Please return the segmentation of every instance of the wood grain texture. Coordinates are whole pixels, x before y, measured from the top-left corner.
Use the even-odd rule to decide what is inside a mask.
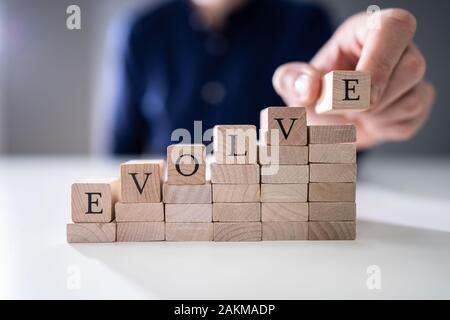
[[[260,202],[261,198],[260,189],[260,184],[212,184],[213,196],[213,202],[226,203]]]
[[[245,165],[225,165],[213,163],[211,166],[211,182],[214,184],[258,184],[260,181],[260,169],[259,165],[255,164]]]
[[[203,185],[175,185],[163,184],[163,202],[167,204],[191,204],[212,203],[212,189],[210,183],[207,183]]]
[[[258,145],[258,163],[262,165],[278,164],[285,165],[297,165],[308,164],[309,154],[309,150],[308,146],[270,146]]]
[[[308,196],[308,184],[261,184],[261,202],[279,203],[280,202],[290,203],[295,202],[307,202]]]
[[[161,202],[161,184],[163,173],[165,169],[164,160],[137,160],[128,162],[121,164],[121,196],[122,194],[121,202],[126,203],[148,203]]]
[[[355,71],[331,71],[323,77],[322,84],[322,91],[315,108],[317,113],[340,113],[352,111],[367,111],[370,107],[370,97],[371,77],[369,72]],[[345,80],[348,80],[347,85]]]
[[[83,181],[74,183],[71,187],[71,211],[72,221],[76,223],[107,223],[113,221],[115,217],[114,205],[120,198],[120,179],[107,179],[109,180]]]
[[[261,222],[252,222],[230,223],[222,223],[218,222],[214,224],[214,241],[222,242],[225,241],[262,241],[262,226]]]
[[[356,203],[352,202],[310,202],[309,205],[309,221],[352,221],[356,220]]]
[[[355,202],[356,184],[354,183],[309,183],[309,202]]]
[[[356,144],[309,144],[309,159],[310,163],[330,163],[334,164],[345,163],[356,163]]]
[[[282,145],[301,146],[307,144],[307,133],[306,110],[302,107],[270,107],[261,111],[260,115],[261,145]],[[277,141],[272,141],[272,136],[271,131],[276,129],[278,133],[278,137]]]
[[[271,166],[261,166],[261,183],[266,184],[276,184],[291,183],[295,184],[300,183],[300,184],[309,182],[309,165],[275,165]]]
[[[206,146],[199,144],[194,144],[188,145],[178,144],[176,145],[172,145],[167,148],[167,183],[170,184],[182,185],[187,184],[206,184]]]
[[[213,241],[214,235],[214,230],[213,223],[166,223],[166,240],[169,241]]]
[[[313,126],[308,126],[308,135],[310,144],[325,144],[348,143],[352,143],[356,142],[356,129],[354,125],[317,125]]]
[[[268,221],[268,222],[285,221],[308,221],[308,213],[309,209],[308,203],[262,203],[261,209],[262,219],[263,222]]]
[[[117,202],[115,206],[116,218],[116,222],[159,222],[164,221],[164,206],[162,202],[156,203],[125,203]]]
[[[165,240],[165,222],[121,222],[117,224],[117,242],[138,242],[157,241],[161,241]]]
[[[261,221],[261,203],[213,203],[213,222],[250,222]]]
[[[257,133],[256,126],[252,125],[218,125],[213,128],[214,144],[214,154],[215,162],[219,164],[257,164]]]
[[[328,221],[326,222],[309,222],[309,240],[354,240],[356,237],[356,222],[346,221],[334,222]]]
[[[357,170],[357,164],[310,164],[310,182],[356,182]]]
[[[67,228],[66,230],[68,243],[107,243],[116,241],[116,223],[85,223],[67,224]]]
[[[165,210],[166,222],[176,223],[177,222],[190,222],[194,223],[207,222],[212,222],[212,204],[165,204]]]
[[[287,222],[262,222],[262,240],[265,241],[296,240],[308,240],[308,222],[294,222],[291,221]]]

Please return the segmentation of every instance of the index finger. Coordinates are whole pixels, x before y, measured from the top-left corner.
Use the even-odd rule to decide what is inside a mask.
[[[356,32],[356,36],[360,37],[359,41],[362,46],[361,54],[355,70],[367,71],[371,73],[371,103],[376,104],[381,98],[386,88],[393,71],[414,35],[416,30],[416,20],[414,16],[407,11],[400,9],[390,9],[379,12],[379,24],[371,28],[369,25],[369,15],[362,22],[367,24],[361,28],[366,28],[366,32]]]

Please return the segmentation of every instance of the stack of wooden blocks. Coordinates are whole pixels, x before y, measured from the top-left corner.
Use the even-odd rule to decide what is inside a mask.
[[[211,178],[207,179],[206,146],[197,144],[168,146],[167,160],[143,161],[133,161],[122,164],[120,178],[103,181],[84,181],[72,184],[72,224],[67,224],[67,239],[68,243],[89,242],[181,241],[351,240],[356,238],[356,206],[355,202],[356,180],[356,131],[354,125],[307,126],[306,108],[296,107],[269,107],[261,112],[260,144],[258,144],[256,127],[249,125],[219,125],[214,128],[214,161],[210,164]],[[324,77],[322,96],[316,108],[319,112],[332,113],[351,110],[356,111],[366,110],[369,105],[370,75],[362,72],[334,71]]]

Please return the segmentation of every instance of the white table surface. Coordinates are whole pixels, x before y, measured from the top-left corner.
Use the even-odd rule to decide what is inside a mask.
[[[364,298],[375,299],[388,298],[450,298],[450,158],[440,160],[431,158],[369,159],[361,167],[362,177],[357,186],[358,224],[356,241],[324,242],[301,241],[295,242],[211,243],[172,243],[166,242],[146,243],[84,244],[70,245],[65,242],[65,224],[70,221],[70,185],[73,181],[88,177],[106,177],[118,174],[118,161],[76,158],[36,158],[0,158],[0,298],[59,298],[64,299],[87,298],[214,299],[245,299]],[[378,265],[381,270],[381,290],[369,290],[366,285],[367,275],[366,270],[369,265]],[[67,283],[74,269],[79,275],[79,288],[68,288]]]

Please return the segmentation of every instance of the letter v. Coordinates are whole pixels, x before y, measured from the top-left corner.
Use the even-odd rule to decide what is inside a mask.
[[[294,124],[296,120],[299,120],[296,118],[290,118],[291,122],[292,121],[288,131],[286,133],[286,131],[284,127],[282,122],[283,118],[276,118],[274,119],[278,122],[279,126],[280,127],[284,137],[286,139],[288,138]]]
[[[144,190],[144,189],[149,177],[152,173],[145,173],[145,177],[146,175],[142,188],[139,184],[136,177],[137,173],[129,173],[129,175],[131,175],[136,186],[140,194],[142,194]]]

